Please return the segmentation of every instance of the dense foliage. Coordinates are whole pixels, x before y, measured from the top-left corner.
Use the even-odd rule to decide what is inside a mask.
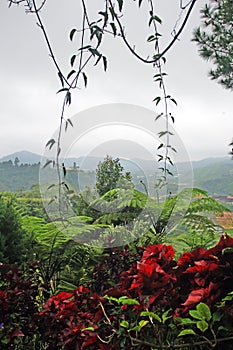
[[[16,209],[15,204],[15,196],[11,193],[0,194],[0,261],[3,263],[16,264],[18,265],[23,263],[24,257],[26,253],[27,247],[27,240],[25,236],[25,233],[21,227],[19,215]]]
[[[96,172],[96,187],[98,192],[100,196],[104,195],[107,192],[113,189],[118,188],[129,188],[133,186],[132,181],[131,183],[132,178],[130,173],[126,171],[126,174],[123,173],[124,169],[120,163],[120,162],[119,158],[113,159],[112,157],[108,156],[104,159],[104,161],[103,162],[99,162]]]
[[[2,239],[0,267],[0,344],[2,350],[71,350],[84,349],[91,350],[132,349],[145,350],[173,348],[188,350],[193,347],[205,350],[211,348],[222,349],[221,344],[232,350],[231,341],[233,337],[232,321],[233,315],[233,296],[232,292],[233,268],[233,238],[226,234],[219,239],[223,231],[213,220],[214,214],[228,210],[225,206],[208,196],[208,192],[197,189],[187,189],[166,199],[163,203],[159,203],[154,199],[130,186],[114,188],[99,196],[95,188],[86,188],[83,192],[69,193],[68,197],[76,215],[68,219],[66,228],[60,223],[51,222],[43,208],[38,187],[34,185],[28,193],[22,191],[18,194],[2,193],[0,199],[0,231]],[[84,244],[86,237],[91,237],[94,244]],[[123,236],[129,245],[120,245]],[[101,238],[105,245],[94,246]],[[192,199],[187,209],[186,197]],[[177,228],[174,224],[178,218],[179,224]]]
[[[233,89],[233,37],[233,7],[232,0],[212,0],[208,5],[207,3],[202,11],[203,27],[196,29],[194,35],[194,40],[198,43],[200,55],[205,59],[213,62],[214,67],[210,72],[210,77],[223,85],[226,89]]]
[[[3,350],[10,348],[10,344],[22,344],[17,349],[27,349],[30,340],[32,346],[35,339],[32,334],[37,338],[37,349],[62,349],[66,350],[81,349],[98,349],[102,350],[121,349],[149,349],[165,347],[169,344],[179,349],[196,344],[201,349],[217,348],[222,341],[227,348],[231,350],[233,333],[232,325],[233,311],[233,298],[232,294],[233,272],[232,257],[233,239],[225,234],[214,248],[208,249],[199,248],[181,255],[177,262],[174,258],[174,249],[170,246],[159,244],[145,247],[138,253],[141,257],[138,262],[133,262],[127,266],[121,263],[129,253],[128,262],[132,259],[132,255],[127,248],[122,252],[115,250],[115,254],[124,256],[124,259],[117,259],[111,267],[112,271],[118,269],[119,280],[115,285],[114,278],[108,275],[109,283],[112,279],[113,286],[98,293],[94,292],[88,288],[80,286],[70,292],[61,292],[48,299],[41,308],[40,304],[43,293],[43,287],[37,277],[35,285],[35,273],[24,275],[16,269],[11,270],[8,266],[2,266],[1,270],[4,282],[2,287],[0,303],[1,313],[1,326],[0,337]],[[103,269],[103,264],[109,264],[109,260],[105,258],[95,271]],[[26,309],[21,304],[28,305]],[[35,272],[35,267],[30,269]],[[102,281],[106,281],[105,275]]]

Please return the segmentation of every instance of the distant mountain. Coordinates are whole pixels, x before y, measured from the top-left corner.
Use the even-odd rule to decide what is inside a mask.
[[[14,164],[14,160],[16,159],[16,156],[19,160],[19,164],[34,164],[40,162],[41,158],[41,155],[24,150],[22,151],[16,152],[12,154],[0,158],[0,162],[3,162],[11,160]]]
[[[233,194],[233,161],[228,157],[223,157],[221,158],[209,158],[198,161],[193,161],[192,164],[194,176],[194,186],[206,190],[213,195],[226,195]],[[0,191],[9,190],[15,191],[19,188],[24,187],[28,190],[33,184],[38,183],[38,177],[39,167],[21,166],[24,164],[38,164],[41,160],[41,155],[27,151],[20,151],[1,158],[0,161]],[[153,176],[158,167],[155,161],[140,159],[134,158],[136,159],[128,160],[123,159],[119,160],[126,171],[130,171],[134,178],[143,180],[149,177],[153,183],[151,186],[154,186]],[[82,170],[89,172],[94,172],[98,164],[103,159],[99,157],[73,157],[65,159],[65,166],[68,168],[74,168],[74,165]],[[182,180],[185,184],[185,178],[189,178],[190,174],[186,174],[188,163],[179,163],[179,170],[182,175]],[[19,167],[10,167],[6,170],[3,166],[3,162],[7,162],[10,160],[14,163],[16,156],[19,160]],[[90,184],[94,181],[93,174],[88,174],[91,179]],[[85,184],[88,183],[88,175],[85,175]]]

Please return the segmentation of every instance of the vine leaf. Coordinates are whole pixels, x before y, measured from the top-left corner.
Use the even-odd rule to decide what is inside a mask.
[[[66,168],[64,164],[65,163],[62,163],[62,167],[64,179],[66,176],[66,172],[67,174]]]
[[[58,73],[58,76],[61,82],[62,87],[64,87],[64,82],[63,75],[60,70]]]
[[[177,102],[174,98],[170,98],[170,102],[171,100],[177,107]]]
[[[76,73],[76,71],[75,70],[71,70],[67,76],[67,79],[69,79],[72,75]]]
[[[68,105],[72,104],[71,103],[71,95],[70,91],[67,91],[65,99],[65,103]]]
[[[143,0],[139,0],[139,8],[141,5]]]
[[[155,105],[158,105],[161,100],[161,98],[162,97],[158,96],[152,100],[157,104]],[[158,120],[158,117],[157,118]]]
[[[76,57],[76,55],[73,55],[70,60],[70,64],[72,68],[73,67]]]
[[[107,69],[107,58],[104,56],[102,56],[103,59],[104,71],[108,70]]]
[[[92,47],[89,47],[88,49],[94,57],[96,56],[101,57],[101,55],[98,51],[98,50]]]
[[[72,41],[75,33],[77,30],[75,28],[71,30],[70,35],[70,40]]]
[[[52,163],[52,160],[49,160],[44,164],[43,168],[45,168],[50,164]]]
[[[150,35],[147,39],[147,42],[151,42],[157,39],[156,38],[154,35]]]
[[[56,142],[54,139],[50,139],[46,144],[45,148],[46,147],[49,147],[50,150]]]
[[[68,88],[63,88],[59,90],[58,89],[57,94],[64,91],[68,91]]]
[[[191,329],[185,329],[187,330],[183,330],[178,334],[178,338],[179,337],[186,335],[196,335],[196,333]]]
[[[67,191],[69,191],[69,188],[67,184],[63,181],[61,184],[62,185],[66,188]],[[64,176],[65,178],[65,175]]]
[[[111,22],[110,25],[112,29],[114,37],[116,36],[117,32],[116,26],[114,22]]]
[[[67,131],[68,125],[69,127],[69,123],[73,128],[73,123],[72,122],[69,118],[66,120],[65,127],[65,131]]]
[[[67,121],[73,128],[74,126],[71,120],[68,118]]]
[[[87,77],[85,73],[83,71],[82,73],[84,81],[85,88],[87,85]]]
[[[121,13],[123,6],[123,0],[117,0],[119,6],[119,10]]]
[[[156,15],[152,15],[150,18],[149,23],[149,27],[153,21],[157,21],[158,23],[162,24],[162,22],[161,18],[160,18]]]
[[[164,146],[164,144],[162,143],[157,147],[157,151],[158,150]]]
[[[106,10],[105,12],[101,11],[98,13],[104,17],[104,25],[105,27],[108,21],[108,13]]]
[[[56,184],[52,184],[48,186],[47,189],[48,190],[56,186],[54,185]]]

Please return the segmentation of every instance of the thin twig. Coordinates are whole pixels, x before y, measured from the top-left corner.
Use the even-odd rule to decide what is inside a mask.
[[[51,45],[46,31],[44,27],[43,23],[39,14],[39,11],[36,6],[35,0],[32,0],[35,14],[38,20],[38,25],[41,29],[43,33],[50,55],[58,72],[58,74],[60,74],[67,85],[70,86],[69,82],[68,81],[64,75],[62,73],[58,63],[56,59]]]

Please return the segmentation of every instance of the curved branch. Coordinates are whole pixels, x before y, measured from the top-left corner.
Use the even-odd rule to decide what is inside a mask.
[[[156,62],[163,56],[167,53],[167,52],[174,44],[178,39],[184,28],[189,18],[193,8],[197,0],[192,0],[191,4],[186,15],[184,20],[179,30],[172,40],[162,52],[152,60],[149,60],[145,59],[135,52],[135,51],[128,41],[125,35],[123,27],[119,18],[115,12],[114,9],[113,5],[111,0],[109,0],[112,9],[112,13],[114,13],[115,17],[116,20],[120,29],[121,35],[124,42],[132,54],[136,57],[141,61],[148,64],[152,64]]]

